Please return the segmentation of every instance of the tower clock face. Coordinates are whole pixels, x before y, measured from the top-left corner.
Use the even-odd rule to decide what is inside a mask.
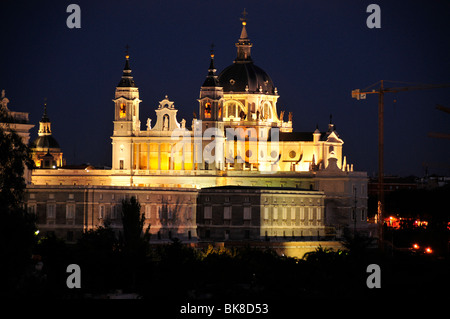
[[[124,103],[123,102],[120,106],[120,110],[119,114],[120,118],[125,118],[126,116],[126,104]]]

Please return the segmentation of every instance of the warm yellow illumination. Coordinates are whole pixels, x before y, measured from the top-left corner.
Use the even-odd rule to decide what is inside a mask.
[[[205,106],[205,118],[211,118],[211,103],[206,103]]]
[[[129,55],[126,55],[126,59],[129,59]]]
[[[413,247],[414,249],[418,249],[421,247],[419,245],[415,243],[414,245],[413,243]]]
[[[246,21],[243,21],[242,24],[244,27],[246,25]]]
[[[125,118],[126,116],[126,104],[124,103],[123,102],[120,106],[120,112],[119,114],[120,118]]]
[[[425,249],[425,253],[431,254],[433,251],[430,247],[428,247]]]

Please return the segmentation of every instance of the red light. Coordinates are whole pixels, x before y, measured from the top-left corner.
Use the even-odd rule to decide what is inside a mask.
[[[431,248],[429,247],[428,246],[425,250],[426,253],[431,254],[433,252]]]
[[[415,249],[419,249],[421,247],[417,244],[413,244],[413,248]]]

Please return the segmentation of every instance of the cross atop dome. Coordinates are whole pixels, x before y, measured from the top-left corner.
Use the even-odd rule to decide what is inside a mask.
[[[243,13],[242,11],[242,16],[241,20],[243,25],[246,25],[246,15],[248,15],[248,12],[247,14],[245,7]]]

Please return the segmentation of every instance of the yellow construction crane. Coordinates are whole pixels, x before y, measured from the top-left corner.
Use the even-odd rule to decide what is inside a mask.
[[[378,94],[378,209],[379,237],[380,245],[383,241],[383,222],[384,200],[384,93],[394,93],[406,91],[421,90],[450,87],[450,84],[426,84],[397,87],[385,87],[384,82],[405,83],[404,82],[381,80],[362,90],[358,89],[352,90],[352,98],[356,98],[357,100],[366,99],[366,94]],[[373,89],[370,88],[378,86],[380,87]]]

